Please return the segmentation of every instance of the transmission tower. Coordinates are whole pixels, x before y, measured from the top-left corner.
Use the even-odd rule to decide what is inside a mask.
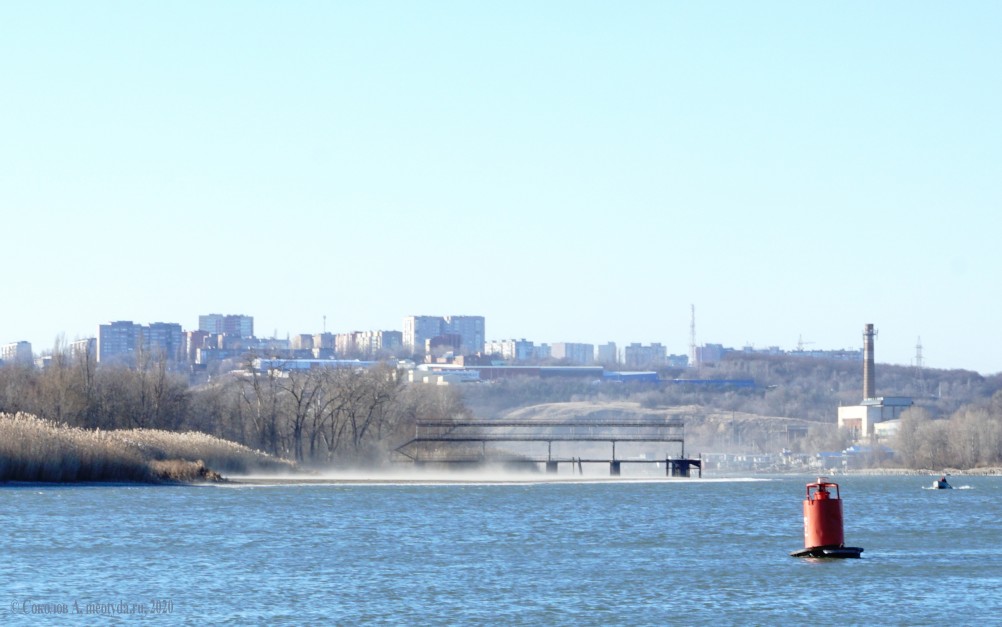
[[[915,366],[920,369],[923,367],[922,345],[921,341],[921,337],[919,335],[916,346]]]

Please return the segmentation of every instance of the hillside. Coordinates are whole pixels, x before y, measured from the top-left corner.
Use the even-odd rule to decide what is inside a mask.
[[[791,444],[790,432],[809,433],[812,438],[834,436],[834,428],[797,418],[759,415],[735,411],[723,411],[696,405],[688,405],[669,407],[649,407],[635,401],[571,401],[532,405],[512,410],[497,418],[511,420],[571,421],[578,420],[647,420],[669,418],[681,418],[685,424],[686,450],[692,452],[756,452],[777,451]]]
[[[838,406],[860,403],[862,394],[862,364],[779,356],[733,355],[715,366],[695,372],[682,370],[660,372],[662,383],[613,383],[604,381],[565,379],[519,379],[463,387],[463,400],[474,416],[484,419],[539,418],[562,420],[572,417],[619,418],[634,416],[677,416],[685,418],[687,451],[746,453],[776,452],[784,448],[805,452],[842,449],[849,443],[835,429]],[[1002,388],[1002,375],[983,376],[971,371],[923,369],[877,364],[877,388],[879,395],[913,397],[916,407],[933,420],[949,418],[964,408],[986,403]],[[753,380],[753,387],[697,385],[671,381],[684,379]]]

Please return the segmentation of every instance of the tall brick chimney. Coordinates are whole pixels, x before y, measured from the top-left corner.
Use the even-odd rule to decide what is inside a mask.
[[[863,358],[864,362],[863,367],[863,398],[866,399],[876,398],[875,375],[874,346],[875,335],[874,324],[865,324],[863,335],[864,342],[863,349]]]

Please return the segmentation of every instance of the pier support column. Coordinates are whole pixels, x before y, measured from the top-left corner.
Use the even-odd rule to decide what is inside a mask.
[[[610,461],[610,476],[621,476],[621,461]]]
[[[554,461],[547,461],[545,464],[545,469],[546,473],[551,474],[556,474],[558,471],[558,462]]]
[[[672,463],[672,476],[677,477],[690,477],[690,465],[689,460],[677,460]]]

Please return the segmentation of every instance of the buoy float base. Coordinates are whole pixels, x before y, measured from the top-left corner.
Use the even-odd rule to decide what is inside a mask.
[[[860,547],[832,546],[819,546],[802,549],[789,554],[794,557],[807,557],[830,558],[844,559],[849,558],[859,558],[864,549]]]

